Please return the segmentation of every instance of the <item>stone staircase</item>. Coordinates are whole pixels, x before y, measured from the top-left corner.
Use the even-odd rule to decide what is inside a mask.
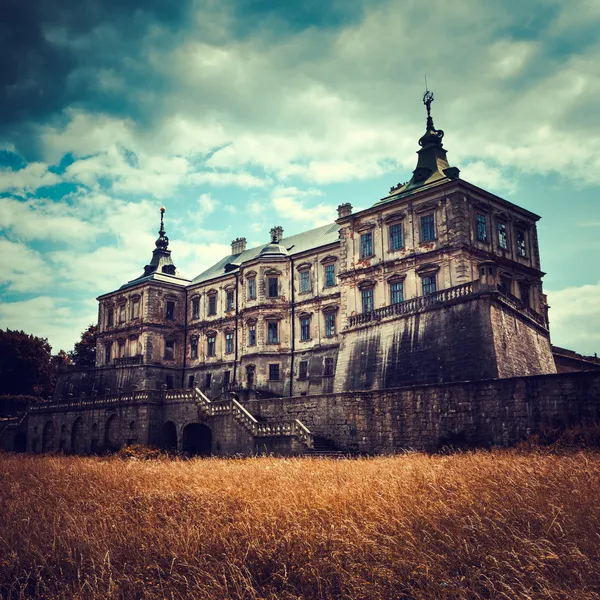
[[[329,439],[318,436],[313,436],[313,449],[306,453],[306,456],[329,458],[345,458],[349,456],[349,453],[341,450]]]

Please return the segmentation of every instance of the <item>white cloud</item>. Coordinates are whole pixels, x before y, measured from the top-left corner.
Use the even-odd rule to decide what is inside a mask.
[[[600,283],[568,288],[561,290],[547,292],[549,305],[551,306],[549,313],[551,335],[553,344],[570,349],[584,354],[591,355],[595,352],[600,353],[600,303],[598,299],[600,295]]]
[[[49,288],[53,282],[53,275],[49,266],[44,260],[41,254],[35,251],[24,244],[12,242],[8,240],[0,238],[0,284],[6,285],[9,292],[16,292],[20,293],[40,291]]]
[[[300,197],[309,197],[323,194],[317,190],[300,190],[294,187],[274,189],[272,200],[272,204],[278,215],[291,221],[301,221],[308,222],[315,227],[330,223],[336,218],[334,209],[330,206],[323,204],[309,205],[306,200],[299,200]]]
[[[25,167],[19,170],[13,171],[9,169],[0,169],[0,192],[11,191],[21,193],[33,192],[42,187],[55,185],[61,182],[61,177],[49,171],[46,164],[39,162],[29,164]]]
[[[31,299],[13,302],[5,302],[0,304],[0,326],[4,328],[23,330],[27,333],[47,338],[52,347],[53,353],[57,353],[60,349],[71,350],[75,342],[79,340],[82,333],[88,325],[97,321],[97,305],[95,301],[72,304],[67,298],[58,298],[47,296],[40,296]]]

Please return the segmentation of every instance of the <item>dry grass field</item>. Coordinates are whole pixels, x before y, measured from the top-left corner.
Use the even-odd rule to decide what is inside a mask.
[[[536,452],[496,451],[439,456],[416,454],[386,458],[346,460],[260,458],[237,460],[138,460],[0,455],[0,597],[78,598],[393,599],[577,599],[600,598],[600,454],[590,451],[556,455]]]

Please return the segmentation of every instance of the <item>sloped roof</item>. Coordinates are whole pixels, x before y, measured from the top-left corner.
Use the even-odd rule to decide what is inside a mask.
[[[333,223],[291,236],[282,238],[280,244],[286,248],[290,256],[296,255],[305,251],[327,245],[335,242],[339,240],[339,231],[340,227],[337,223]],[[192,284],[204,282],[221,276],[229,272],[234,271],[244,263],[257,258],[263,248],[267,247],[269,243],[257,247],[249,249],[237,255],[228,255],[211,267],[193,279]],[[226,272],[225,265],[233,265]]]
[[[142,276],[130,281],[119,288],[119,290],[125,289],[151,280],[164,282],[180,286],[185,286],[190,284],[190,280],[183,277],[179,274],[175,275],[168,274],[155,271],[146,276]]]

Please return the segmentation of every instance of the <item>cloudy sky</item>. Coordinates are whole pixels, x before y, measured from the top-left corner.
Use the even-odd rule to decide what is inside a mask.
[[[166,223],[175,262],[186,275],[193,276],[227,253],[232,238],[245,235],[251,245],[267,242],[269,227],[281,223],[287,235],[332,221],[341,201],[365,208],[384,196],[391,185],[407,180],[416,163],[417,141],[424,129],[424,74],[436,96],[432,109],[436,126],[445,130],[444,144],[463,178],[543,216],[538,231],[554,343],[586,353],[600,352],[600,67],[600,3],[595,0],[428,1],[344,0],[199,0],[195,1],[131,0],[4,0],[0,9],[0,319],[0,327],[18,328],[48,338],[54,349],[71,349],[83,328],[96,320],[96,297],[139,275],[151,256],[161,205],[167,206]]]

